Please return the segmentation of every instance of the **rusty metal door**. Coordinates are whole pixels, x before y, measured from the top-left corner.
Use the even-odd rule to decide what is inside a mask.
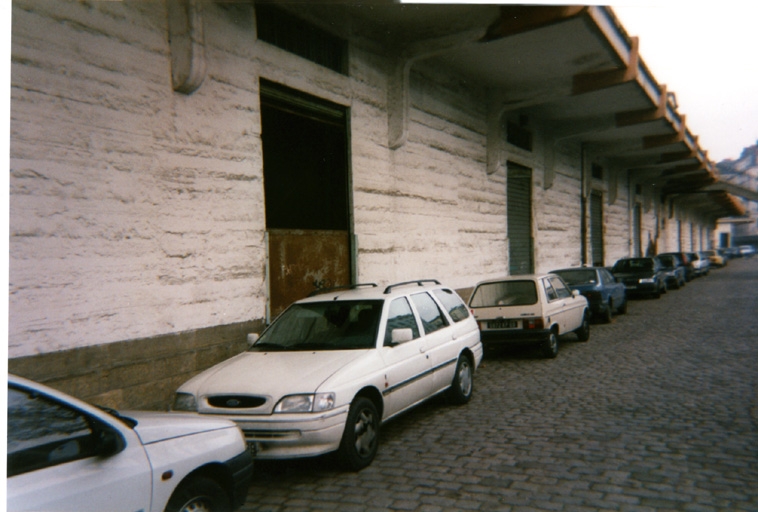
[[[317,289],[352,284],[352,275],[347,124],[348,116],[347,108],[296,90],[261,79],[261,111],[268,261],[269,319],[273,318],[291,303]]]
[[[268,230],[270,300],[270,314],[272,319],[291,303],[306,296],[311,292],[318,289],[350,284],[350,240],[349,233],[345,231],[317,230]]]

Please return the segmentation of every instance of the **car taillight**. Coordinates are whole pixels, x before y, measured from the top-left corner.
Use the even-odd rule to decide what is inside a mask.
[[[593,291],[588,291],[583,293],[583,294],[588,300],[601,298],[601,294],[599,292]]]
[[[544,323],[542,318],[532,318],[530,319],[523,319],[523,329],[544,329]]]

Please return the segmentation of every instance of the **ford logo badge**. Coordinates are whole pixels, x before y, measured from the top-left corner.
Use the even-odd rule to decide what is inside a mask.
[[[240,400],[231,398],[233,399],[226,400],[226,405],[229,407],[236,407],[240,406],[241,403]]]

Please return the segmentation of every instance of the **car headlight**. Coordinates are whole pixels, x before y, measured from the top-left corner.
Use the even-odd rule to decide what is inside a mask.
[[[296,413],[319,412],[327,411],[333,408],[335,403],[335,393],[302,394],[285,396],[275,407],[273,412],[277,413]]]
[[[197,406],[197,402],[194,395],[187,393],[182,393],[178,392],[175,396],[174,402],[172,408],[173,411],[184,411],[197,412],[198,408]]]
[[[644,284],[656,283],[654,278],[641,278],[640,280],[639,278],[639,283]]]

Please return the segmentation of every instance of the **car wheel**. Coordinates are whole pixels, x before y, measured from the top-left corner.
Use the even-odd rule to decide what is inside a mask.
[[[606,323],[611,323],[613,318],[613,304],[611,300],[609,300],[609,301],[603,315],[603,321]]]
[[[456,369],[451,388],[447,392],[448,399],[454,404],[461,405],[469,402],[473,392],[473,369],[469,356],[461,355],[457,363]]]
[[[589,318],[587,313],[585,313],[582,320],[581,326],[575,331],[577,335],[578,340],[582,342],[588,341],[590,337],[590,325]]]
[[[553,329],[550,333],[547,339],[543,342],[542,347],[542,352],[545,358],[554,358],[557,356],[559,347],[558,344],[558,338],[556,333]]]
[[[374,458],[378,448],[379,426],[379,417],[377,409],[372,401],[364,397],[357,397],[350,406],[346,424],[338,452],[338,457],[343,466],[352,471],[357,471],[364,468],[370,464]]]
[[[166,507],[166,512],[227,512],[232,509],[228,495],[218,483],[210,478],[202,477],[192,477],[182,482],[173,493]]]

